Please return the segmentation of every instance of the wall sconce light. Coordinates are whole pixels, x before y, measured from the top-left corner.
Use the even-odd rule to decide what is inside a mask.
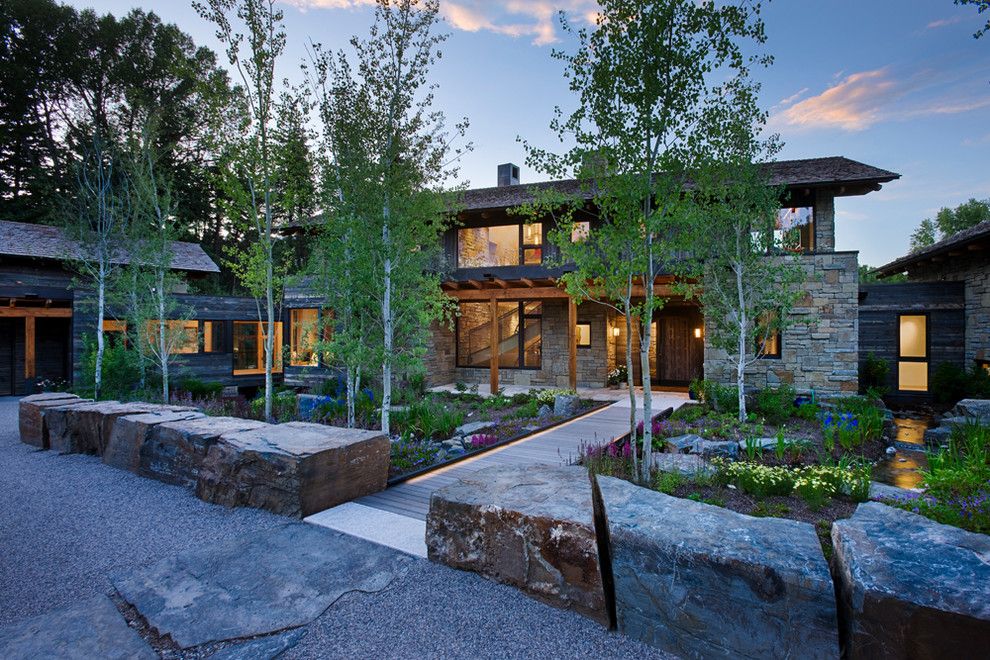
[[[619,337],[620,333],[620,329],[618,326],[614,327],[613,328],[613,332],[612,330],[613,337]]]
[[[694,329],[694,334],[695,338],[699,338],[699,340],[702,336],[702,329],[699,327]]]

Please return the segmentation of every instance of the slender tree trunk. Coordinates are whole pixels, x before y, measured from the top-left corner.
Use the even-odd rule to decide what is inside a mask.
[[[747,416],[745,393],[746,342],[748,318],[746,314],[745,299],[741,264],[736,264],[735,271],[739,310],[739,327],[737,348],[738,354],[736,368],[738,407],[738,418],[741,422],[746,420]]]
[[[640,349],[643,389],[644,424],[642,477],[644,483],[648,483],[652,470],[652,386],[650,368],[650,350],[652,342],[652,330],[654,295],[653,248],[651,233],[647,229],[647,276],[644,283],[645,293],[644,315],[642,319],[643,333],[641,337]]]
[[[137,352],[139,371],[139,384],[142,391],[146,388],[147,380],[145,354],[140,339],[140,326],[132,330],[135,341],[135,346]],[[134,323],[140,323],[141,314],[139,312],[140,307],[138,299],[138,293],[137,270],[132,268],[131,276],[130,297],[131,317]]]
[[[165,318],[165,295],[164,287],[165,274],[163,269],[159,266],[156,276],[156,291],[158,311],[159,327],[159,355],[162,377],[162,399],[164,403],[168,403],[169,389],[169,367],[170,349],[166,335],[167,321]]]
[[[265,418],[270,421],[272,417],[273,371],[273,358],[275,325],[274,312],[274,281],[271,244],[269,239],[266,268],[266,295],[267,317],[267,331],[265,339]]]
[[[636,421],[636,413],[637,407],[636,402],[634,376],[634,364],[632,352],[632,335],[633,327],[631,298],[624,299],[626,331],[626,346],[625,355],[627,371],[627,386],[630,403],[630,442],[632,449],[633,467],[635,476],[639,474],[639,462],[637,444]]]
[[[102,383],[102,371],[104,348],[104,334],[105,300],[106,274],[105,268],[102,262],[99,267],[99,275],[97,283],[98,295],[98,303],[96,337],[97,335],[97,351],[95,363],[94,384],[94,399],[99,400]]]
[[[382,303],[382,310],[384,326],[382,376],[382,386],[383,390],[381,416],[381,430],[387,437],[390,433],[391,382],[392,378],[392,358],[394,335],[391,298],[392,290],[392,262],[389,225],[390,211],[387,202],[384,208],[384,220],[382,233],[383,249],[385,254],[383,271],[384,277],[383,281],[384,287]]]

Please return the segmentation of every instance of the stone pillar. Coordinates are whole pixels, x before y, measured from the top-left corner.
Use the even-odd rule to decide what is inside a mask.
[[[816,193],[815,203],[813,209],[815,228],[815,239],[814,252],[831,252],[835,250],[835,220],[834,197],[833,192],[826,190],[821,190]]]

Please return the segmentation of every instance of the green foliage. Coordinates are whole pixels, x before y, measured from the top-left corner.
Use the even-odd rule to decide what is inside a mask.
[[[990,398],[990,373],[978,366],[974,366],[968,371],[952,363],[938,363],[932,375],[930,389],[939,403],[947,405],[953,404],[964,398]]]
[[[693,423],[700,419],[712,411],[707,405],[691,404],[685,404],[674,411],[670,416],[670,421],[682,421],[686,423]]]
[[[517,410],[513,412],[512,417],[517,419],[532,418],[537,417],[540,405],[538,401],[534,399],[530,399],[525,403],[520,406]]]
[[[297,402],[295,393],[291,391],[283,391],[272,395],[271,421],[280,422],[287,422],[297,419]],[[266,420],[265,413],[265,400],[263,396],[251,401],[250,408],[252,417],[264,421]]]
[[[758,413],[762,415],[766,422],[773,425],[780,425],[792,417],[796,411],[795,402],[796,392],[790,384],[783,384],[776,388],[768,387],[759,391],[756,397],[756,408]]]
[[[903,273],[886,277],[882,279],[877,276],[873,267],[865,264],[860,264],[858,268],[859,280],[860,284],[890,284],[907,282],[907,276]]]
[[[811,504],[821,504],[829,498],[840,494],[861,502],[868,499],[872,467],[867,463],[856,464],[848,462],[835,465],[817,465],[794,468],[771,466],[750,462],[729,462],[722,459],[714,462],[723,482],[734,484],[746,493],[757,497],[799,495]]]
[[[736,389],[712,380],[695,380],[691,386],[702,402],[707,403],[714,411],[722,413],[738,413],[738,398]]]
[[[99,398],[105,400],[115,399],[126,400],[133,398],[138,389],[140,372],[139,363],[139,356],[136,351],[130,349],[121,342],[108,342],[105,345],[103,356],[103,375]],[[81,377],[74,388],[78,394],[89,397],[94,395],[97,347],[95,339],[88,336],[84,338],[84,345],[81,357]]]
[[[194,400],[214,398],[220,395],[224,387],[223,383],[212,381],[207,382],[194,377],[187,377],[179,380],[176,389],[190,394]]]
[[[758,441],[758,439],[754,437],[746,437],[744,440],[744,451],[746,456],[749,461],[756,461],[762,454],[762,447]]]
[[[765,501],[758,501],[749,514],[755,517],[786,517],[790,511],[790,507],[782,503],[773,503]]]
[[[886,390],[887,386],[887,382],[890,366],[888,362],[880,358],[875,353],[869,352],[864,361],[860,364],[859,373],[860,390],[864,393],[871,389],[882,392]]]
[[[428,442],[414,439],[410,433],[406,432],[401,434],[400,440],[391,444],[390,460],[392,472],[405,473],[433,464],[434,459],[434,450]]]
[[[393,421],[397,431],[401,433],[407,433],[418,439],[446,439],[452,436],[456,428],[464,423],[464,412],[456,410],[451,410],[436,397],[426,397],[421,400],[410,404],[406,410],[393,413]]]
[[[816,403],[807,402],[799,405],[795,414],[799,418],[808,421],[813,421],[817,419],[821,408]]]
[[[540,405],[548,405],[552,407],[554,404],[555,399],[558,395],[571,396],[576,395],[575,391],[571,389],[561,388],[555,389],[550,388],[546,389],[534,390],[533,395]]]
[[[658,472],[654,482],[654,489],[664,494],[673,495],[676,491],[685,481],[684,477],[679,472]]]
[[[923,249],[958,232],[990,219],[990,199],[982,200],[972,198],[954,208],[943,207],[939,210],[934,219],[929,218],[924,220],[915,231],[911,238],[911,251],[915,252]]]

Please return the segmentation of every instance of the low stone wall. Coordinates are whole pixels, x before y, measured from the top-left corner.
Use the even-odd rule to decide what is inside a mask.
[[[606,476],[590,481],[583,467],[532,466],[522,468],[489,468],[433,494],[427,521],[429,559],[510,584],[551,604],[580,612],[640,640],[682,657],[826,658],[843,657],[982,657],[990,644],[990,537],[935,523],[924,517],[877,503],[861,504],[852,518],[834,523],[832,535],[836,553],[831,571],[812,525],[784,519],[750,517],[719,507],[672,497]]]
[[[83,453],[99,455],[106,464],[152,478],[194,489],[201,499],[231,506],[252,506],[291,516],[304,516],[386,488],[390,451],[388,439],[381,433],[296,422],[274,425],[252,420],[223,417],[207,417],[195,408],[142,403],[95,402],[64,394],[47,394],[24,398],[20,404],[20,428],[22,441],[35,446],[48,447],[64,453]]]

